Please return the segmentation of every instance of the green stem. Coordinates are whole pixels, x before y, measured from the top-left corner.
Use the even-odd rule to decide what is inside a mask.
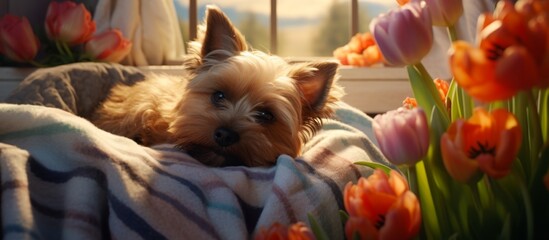
[[[527,112],[528,122],[528,128],[529,138],[531,138],[530,146],[531,156],[531,168],[532,166],[531,172],[535,172],[539,161],[538,157],[543,144],[541,128],[540,117],[538,112],[536,100],[532,91],[526,91],[528,108]]]
[[[523,203],[524,203],[526,219],[527,233],[527,239],[533,239],[534,235],[534,223],[532,203],[529,192],[524,181],[520,181],[519,185],[520,187],[520,192],[522,196]]]
[[[542,133],[543,142],[544,142],[546,146],[549,142],[549,88],[547,88],[540,90],[538,97],[538,109],[540,120],[540,130]]]
[[[483,213],[483,210],[480,193],[479,190],[477,183],[470,183],[469,186],[472,194],[473,202],[474,205],[477,211],[480,215],[480,222],[482,222],[483,218],[482,211]]]
[[[415,166],[415,171],[417,175],[416,179],[417,179],[419,187],[418,191],[419,193],[418,197],[420,201],[421,210],[422,214],[422,227],[425,232],[425,239],[443,239],[443,234],[440,225],[443,222],[447,220],[438,215],[440,210],[435,204],[439,204],[443,208],[445,207],[443,201],[437,201],[436,197],[434,196],[432,191],[436,186],[432,185],[428,179],[430,174],[426,169],[425,161],[419,161]]]
[[[416,179],[418,178],[417,173],[416,166],[414,165],[410,166],[407,166],[406,170],[407,170],[408,181],[409,185],[410,188],[413,193],[419,196],[418,180]]]
[[[69,58],[68,62],[74,62],[74,60],[75,60],[71,50],[70,49],[66,43],[59,41],[55,41],[55,44],[57,49],[62,56],[66,56]]]
[[[457,41],[458,40],[457,35],[457,33],[454,25],[449,25],[447,29],[450,41],[453,42]]]
[[[416,166],[417,164],[414,165],[406,167],[406,171],[408,179],[409,186],[411,191],[417,196],[419,197],[420,196],[418,178]],[[425,239],[427,235],[425,227],[421,227],[419,235],[421,239]]]
[[[527,110],[528,100],[526,93],[521,91],[514,96],[512,100],[512,112],[517,119],[522,129],[522,140],[520,149],[518,155],[524,169],[526,176],[530,176],[532,169],[532,163],[531,140],[529,135],[528,122]]]
[[[33,60],[27,62],[29,63],[36,67],[43,68],[43,67],[47,67],[49,66],[45,65]]]
[[[59,41],[55,41],[55,45],[58,51],[61,55],[67,55],[67,53],[65,53],[65,49],[62,46],[61,42]]]
[[[68,46],[64,41],[62,44],[62,46],[69,57],[73,60],[74,60],[74,56],[73,56],[72,52]]]

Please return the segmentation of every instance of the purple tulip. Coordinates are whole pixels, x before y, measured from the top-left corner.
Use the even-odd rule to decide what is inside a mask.
[[[386,14],[382,14],[372,20],[370,24],[370,29],[387,63],[396,66],[402,66],[419,63],[424,56],[429,52],[433,43],[433,34],[431,17],[425,2],[412,1],[399,8],[393,9]]]
[[[429,147],[429,132],[427,119],[424,111],[420,108],[408,109],[404,108],[400,108],[375,116],[373,123],[373,129],[381,151],[387,158],[390,162],[396,165],[413,165],[425,156]]]

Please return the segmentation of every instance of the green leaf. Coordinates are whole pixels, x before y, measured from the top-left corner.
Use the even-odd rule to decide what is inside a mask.
[[[409,65],[407,69],[411,86],[415,97],[417,101],[419,106],[425,110],[427,116],[430,116],[432,111],[432,106],[436,106],[436,109],[440,112],[444,122],[449,125],[450,119],[448,113],[444,104],[440,98],[438,91],[431,77],[423,65],[420,63],[415,65]]]
[[[311,229],[317,240],[329,240],[329,238],[326,232],[325,231],[311,214],[307,214],[308,219],[310,223]]]
[[[339,210],[339,214],[341,221],[343,224],[344,225],[345,225],[349,218],[349,217],[348,213],[342,210]]]
[[[379,163],[372,162],[360,161],[359,162],[355,162],[356,165],[360,165],[369,167],[375,169],[379,169],[383,170],[386,174],[389,174],[391,170],[392,169],[387,166]]]
[[[504,221],[502,229],[500,235],[499,239],[501,240],[505,240],[510,239],[511,233],[512,235],[511,226],[511,219],[510,215],[507,215]]]
[[[462,117],[460,110],[461,110],[461,104],[459,100],[459,96],[457,91],[459,87],[458,86],[456,81],[452,80],[450,84],[447,96],[448,99],[450,99],[450,118],[452,122]]]
[[[549,229],[546,223],[549,216],[549,196],[549,192],[544,185],[543,180],[544,175],[548,173],[549,169],[549,145],[546,145],[539,156],[539,164],[529,185],[529,192],[531,196],[532,203],[532,207],[534,210],[534,231],[535,235],[534,238],[539,239],[549,239]]]
[[[538,109],[540,120],[540,126],[542,134],[542,139],[545,144],[549,143],[549,88],[544,88],[546,89],[540,90],[540,93],[538,97]]]
[[[518,157],[521,161],[526,176],[530,176],[532,168],[530,145],[531,140],[528,135],[528,130],[527,123],[528,125],[527,114],[527,108],[526,110],[527,101],[526,96],[524,92],[520,92],[512,98],[512,112],[514,116],[515,116],[521,127],[522,133],[522,140],[519,152]]]

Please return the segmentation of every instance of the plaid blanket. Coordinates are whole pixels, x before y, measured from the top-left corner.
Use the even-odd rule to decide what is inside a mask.
[[[248,239],[254,232],[275,222],[286,224],[301,221],[308,223],[307,214],[313,215],[326,230],[332,239],[343,238],[343,227],[337,213],[343,206],[342,190],[346,183],[371,173],[370,169],[352,164],[356,161],[383,161],[383,158],[366,133],[371,134],[370,120],[367,116],[347,105],[341,104],[337,111],[337,119],[327,119],[321,131],[307,143],[303,155],[294,159],[282,154],[274,167],[232,167],[214,168],[205,166],[169,145],[160,145],[149,148],[141,146],[129,139],[100,130],[86,120],[61,110],[42,106],[0,104],[0,154],[2,235],[6,239]]]

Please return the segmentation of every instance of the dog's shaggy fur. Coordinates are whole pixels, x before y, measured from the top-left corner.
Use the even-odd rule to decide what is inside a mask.
[[[189,75],[180,77],[160,76],[151,76],[147,79],[132,86],[120,85],[113,88],[107,100],[101,104],[91,119],[94,124],[110,132],[136,139],[146,146],[161,143],[172,143],[204,163],[215,166],[232,165],[260,166],[273,164],[281,153],[294,157],[298,155],[303,144],[321,125],[321,118],[328,117],[333,113],[332,106],[344,93],[336,83],[338,63],[327,61],[291,64],[279,57],[249,50],[244,38],[218,7],[209,6],[206,13],[205,27],[199,40],[190,44],[190,58],[185,62]]]

